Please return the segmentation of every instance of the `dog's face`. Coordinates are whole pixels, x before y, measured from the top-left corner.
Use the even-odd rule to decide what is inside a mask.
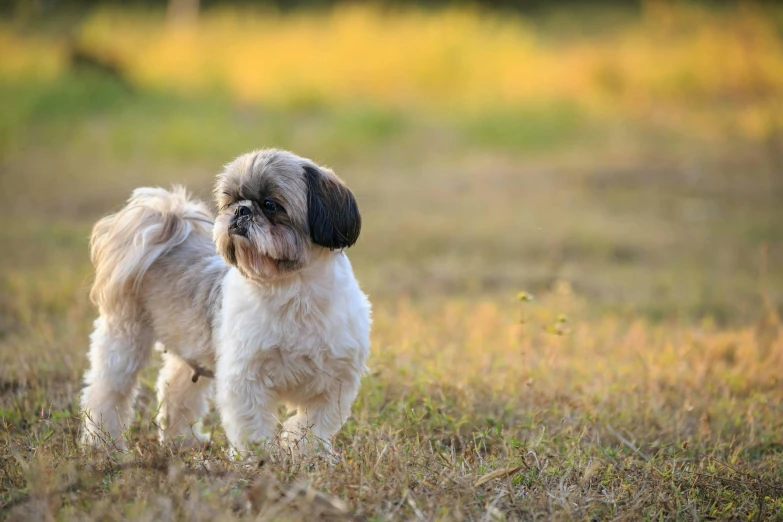
[[[325,249],[342,249],[353,245],[359,236],[361,220],[356,201],[352,193],[334,173],[292,153],[271,149],[244,154],[227,165],[217,179],[215,195],[219,211],[213,230],[213,236],[218,252],[226,262],[236,267],[247,278],[261,282],[274,280],[306,267],[319,252]]]

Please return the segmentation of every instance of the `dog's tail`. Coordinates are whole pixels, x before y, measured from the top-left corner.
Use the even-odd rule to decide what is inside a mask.
[[[134,305],[143,276],[155,261],[186,240],[194,230],[209,233],[214,219],[204,204],[189,197],[183,187],[175,186],[171,192],[161,188],[139,188],[134,191],[126,206],[117,213],[106,216],[95,224],[90,239],[90,255],[96,274],[90,297],[94,304],[99,307],[102,313],[122,312],[124,307]]]

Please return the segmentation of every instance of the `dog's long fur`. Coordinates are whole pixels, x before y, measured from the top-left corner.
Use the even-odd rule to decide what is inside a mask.
[[[176,438],[187,444],[209,439],[199,428],[213,387],[212,379],[191,379],[194,367],[215,370],[216,403],[231,446],[241,451],[251,442],[271,440],[277,427],[276,410],[281,402],[297,413],[284,423],[284,434],[301,441],[302,430],[328,442],[350,414],[369,351],[370,306],[353,275],[351,265],[342,249],[356,242],[361,224],[355,198],[334,173],[285,151],[267,150],[245,154],[226,166],[218,178],[215,193],[220,212],[214,223],[205,205],[188,197],[183,189],[142,188],[135,190],[126,207],[96,223],[91,239],[91,257],[97,273],[91,296],[100,313],[91,338],[90,369],[86,372],[82,403],[86,416],[82,438],[83,443],[125,445],[120,435],[130,421],[137,374],[146,364],[155,341],[165,347],[164,362],[157,385],[160,402],[161,440]]]

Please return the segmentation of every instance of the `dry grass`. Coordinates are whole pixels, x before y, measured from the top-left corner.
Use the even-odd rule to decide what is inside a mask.
[[[531,25],[529,21],[461,10],[441,12],[399,11],[383,19],[380,9],[352,7],[319,14],[265,15],[210,11],[197,28],[166,28],[156,16],[95,12],[76,28],[85,46],[116,54],[131,79],[131,89],[111,79],[66,71],[64,48],[49,32],[31,33],[7,22],[0,31],[0,61],[0,495],[0,518],[15,520],[107,519],[368,519],[372,520],[659,519],[783,520],[783,339],[780,316],[783,291],[783,186],[774,139],[783,60],[774,12],[745,7],[723,11],[649,4],[642,16],[597,34],[568,34]],[[205,450],[180,453],[157,445],[153,426],[155,366],[143,372],[136,419],[127,434],[132,452],[108,457],[83,452],[77,447],[78,401],[90,327],[96,313],[86,299],[91,277],[86,241],[93,221],[119,205],[138,185],[183,183],[204,196],[222,162],[257,146],[282,146],[332,166],[355,189],[363,214],[363,235],[350,254],[359,279],[375,305],[372,360],[351,419],[338,436],[335,466],[314,458],[297,462],[269,447],[248,465],[227,462],[223,432],[211,414],[215,443]],[[276,45],[303,68],[269,57],[261,67],[243,67]],[[523,289],[537,294],[534,300],[516,298]],[[214,47],[238,34],[231,46]]]
[[[7,164],[7,186],[16,187],[4,202],[5,266],[0,305],[0,460],[0,505],[9,520],[70,518],[141,519],[313,518],[400,519],[661,518],[665,519],[716,518],[768,519],[783,518],[783,445],[783,387],[780,382],[783,342],[777,315],[748,327],[722,327],[711,321],[675,321],[676,309],[666,304],[662,323],[611,305],[611,293],[619,291],[639,302],[632,285],[659,276],[663,267],[643,256],[630,264],[641,274],[619,278],[622,266],[579,250],[565,249],[566,263],[609,278],[592,284],[601,291],[587,299],[558,276],[581,273],[535,258],[536,228],[512,228],[532,251],[503,250],[512,244],[493,222],[511,219],[519,206],[498,196],[509,189],[529,206],[522,220],[538,215],[552,225],[545,235],[554,245],[568,245],[573,221],[557,222],[556,212],[591,192],[568,193],[576,174],[563,170],[561,184],[530,174],[521,185],[505,170],[503,154],[491,155],[497,177],[465,191],[488,158],[460,156],[445,172],[434,167],[442,158],[430,157],[396,181],[385,171],[363,175],[378,159],[354,160],[349,177],[365,205],[365,233],[352,258],[376,305],[371,375],[366,378],[352,418],[338,437],[339,462],[332,468],[320,461],[295,462],[273,451],[249,466],[231,464],[223,457],[224,439],[212,416],[216,442],[208,451],[179,454],[155,444],[153,426],[155,367],[144,372],[136,422],[128,433],[132,453],[108,458],[82,453],[75,444],[78,421],[77,400],[90,325],[95,313],[86,299],[91,270],[86,260],[86,238],[92,219],[121,202],[129,187],[146,182],[184,180],[206,192],[209,168],[139,165],[89,157],[77,140],[65,148],[36,146],[45,156],[22,154]],[[638,230],[645,245],[668,227],[635,205],[635,228],[605,228],[609,244],[621,244]],[[514,299],[522,284],[518,264],[554,280],[537,286],[551,289],[532,301]],[[601,198],[572,208],[584,218],[605,225],[622,215]],[[477,222],[463,211],[477,202],[495,202],[494,212]],[[705,280],[729,293],[738,280],[727,277]],[[691,275],[676,269],[668,275],[683,287]],[[441,176],[447,176],[459,191],[443,191]],[[711,235],[712,256],[726,245]],[[33,206],[25,202],[27,186],[35,187]],[[423,193],[406,199],[415,180]],[[428,207],[432,222],[422,227],[420,218]],[[491,250],[476,258],[474,245]],[[779,296],[779,282],[770,287],[770,295]],[[60,165],[58,177],[51,176],[51,165]],[[601,313],[608,306],[619,313]]]
[[[530,302],[498,304],[454,301],[425,310],[412,302],[377,308],[371,376],[366,379],[353,416],[338,438],[339,461],[332,467],[316,459],[296,462],[273,450],[248,465],[231,464],[223,456],[224,440],[216,426],[216,444],[208,450],[177,454],[156,445],[152,428],[154,371],[145,372],[137,422],[128,434],[132,453],[111,458],[83,454],[75,445],[77,422],[74,399],[84,362],[84,341],[92,312],[81,291],[60,297],[69,301],[67,319],[56,309],[46,314],[47,288],[30,292],[31,321],[42,341],[37,347],[26,331],[5,340],[1,373],[3,422],[2,502],[10,519],[48,518],[157,519],[171,517],[201,520],[231,517],[309,519],[316,513],[340,518],[383,519],[654,518],[716,518],[769,519],[783,517],[781,421],[783,337],[761,349],[752,329],[721,330],[707,324],[691,328],[650,325],[641,320],[629,324],[612,318],[587,322],[569,319],[582,316],[584,304],[562,283],[552,294]]]
[[[698,189],[682,187],[679,175],[654,177],[646,170],[569,166],[553,156],[533,161],[499,152],[430,149],[412,161],[405,152],[417,150],[408,140],[369,147],[350,159],[331,163],[356,190],[365,215],[363,236],[351,255],[358,275],[376,305],[371,374],[365,379],[352,419],[338,437],[339,462],[333,467],[266,455],[264,467],[234,465],[223,459],[224,439],[214,419],[216,444],[207,451],[176,454],[155,444],[153,426],[155,367],[143,374],[138,417],[128,434],[133,452],[108,459],[83,453],[75,446],[78,398],[93,310],[86,300],[91,273],[87,257],[87,237],[93,220],[119,205],[136,184],[183,182],[204,194],[220,160],[153,161],[146,154],[122,160],[101,144],[113,130],[147,135],[119,116],[110,124],[90,115],[78,117],[61,142],[30,141],[4,163],[0,311],[0,510],[7,519],[226,519],[231,518],[310,519],[317,513],[337,519],[598,519],[783,518],[783,387],[780,380],[783,339],[774,306],[781,297],[779,225],[780,183],[754,172],[755,185],[744,184],[748,161],[736,168],[706,161],[708,176]],[[761,317],[756,242],[749,229],[770,234],[767,320],[754,323],[748,319]],[[705,222],[688,214],[696,193],[705,209],[718,208],[722,218]],[[330,142],[309,141],[303,130],[300,150],[325,150]],[[516,301],[514,296],[521,288],[542,292],[540,300]],[[28,124],[40,141],[46,127]]]

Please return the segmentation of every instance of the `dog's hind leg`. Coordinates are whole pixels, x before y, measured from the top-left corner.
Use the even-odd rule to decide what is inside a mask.
[[[91,336],[91,344],[89,353],[90,367],[84,375],[85,388],[82,393],[81,404],[85,417],[81,439],[83,444],[102,446],[108,448],[125,449],[125,442],[122,438],[122,431],[128,427],[132,417],[132,408],[137,386],[137,377],[141,369],[145,367],[150,357],[152,337],[150,328],[141,321],[114,321],[107,317],[102,316],[95,321],[95,328]]]
[[[198,443],[207,443],[210,439],[209,434],[201,432],[202,420],[208,409],[208,400],[213,390],[212,379],[204,377],[200,378],[193,382],[193,368],[182,359],[171,353],[162,353],[164,363],[158,379],[157,386],[159,403],[158,422],[160,429],[160,442],[172,441],[184,447],[189,447]]]

